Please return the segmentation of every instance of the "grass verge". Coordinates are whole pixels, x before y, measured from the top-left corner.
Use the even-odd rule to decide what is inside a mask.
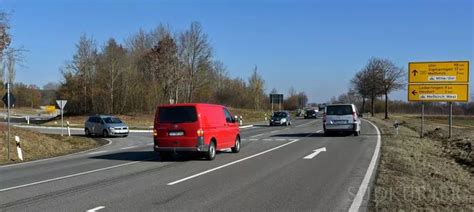
[[[0,164],[5,164],[23,162],[18,158],[14,136],[19,136],[20,138],[24,161],[30,161],[40,159],[53,157],[77,152],[97,147],[101,145],[99,141],[89,138],[77,136],[67,137],[68,136],[62,137],[58,135],[47,135],[24,129],[11,127],[10,151],[11,161],[8,160],[8,145],[6,141],[7,130],[5,125],[0,125]]]
[[[117,115],[120,119],[126,123],[131,129],[151,129],[154,123],[155,114],[137,114],[133,115]],[[270,111],[262,110],[241,109],[235,108],[229,108],[231,113],[239,117],[242,116],[244,125],[256,123],[265,121],[265,113],[268,117],[271,113]],[[71,127],[83,127],[86,120],[87,120],[88,116],[64,116],[64,123],[69,122]],[[42,126],[61,127],[61,122],[60,118],[40,125]]]
[[[470,156],[470,149],[462,150],[454,143],[465,138],[471,134],[473,130],[458,133],[456,138],[446,139],[445,129],[438,127],[428,126],[425,139],[421,139],[417,130],[416,123],[410,120],[404,121],[402,116],[398,116],[403,124],[397,136],[393,127],[394,119],[388,121],[375,117],[367,118],[380,128],[382,135],[382,144],[380,161],[371,198],[371,211],[411,211],[415,210],[432,211],[474,211],[474,181],[472,165],[472,156]]]

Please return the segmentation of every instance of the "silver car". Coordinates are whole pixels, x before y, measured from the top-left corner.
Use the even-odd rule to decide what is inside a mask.
[[[335,104],[333,105],[328,105],[325,109],[323,122],[324,134],[327,135],[333,132],[348,132],[352,133],[356,136],[360,135],[361,126],[361,122],[356,106],[353,104]]]
[[[129,133],[129,127],[117,117],[104,115],[99,115],[97,116],[93,116],[89,117],[85,124],[85,132],[86,136],[100,136],[104,137],[115,136],[120,136],[127,137]]]
[[[276,113],[275,111],[269,121],[269,125],[272,126],[278,125],[287,126],[291,125],[291,116],[289,112],[287,111],[277,111]]]

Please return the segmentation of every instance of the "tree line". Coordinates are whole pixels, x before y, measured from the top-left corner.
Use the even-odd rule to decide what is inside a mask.
[[[112,37],[99,49],[95,40],[85,35],[81,36],[76,46],[76,51],[71,61],[66,64],[62,70],[63,80],[58,91],[58,96],[69,101],[68,111],[74,113],[107,113],[116,114],[146,112],[153,112],[159,104],[191,102],[203,102],[223,104],[234,107],[259,109],[267,108],[268,104],[264,80],[255,66],[251,76],[247,80],[229,77],[226,66],[213,56],[213,50],[207,34],[203,30],[201,24],[194,21],[186,30],[179,32],[171,32],[168,27],[160,25],[154,30],[148,31],[140,30],[120,44]]]

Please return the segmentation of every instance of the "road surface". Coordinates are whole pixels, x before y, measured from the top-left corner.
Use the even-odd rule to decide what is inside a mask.
[[[179,156],[171,161],[161,162],[153,151],[151,133],[132,133],[126,138],[109,138],[110,144],[94,150],[47,160],[7,166],[0,166],[0,211],[170,211],[185,210],[210,211],[330,211],[365,210],[367,197],[366,188],[371,178],[374,165],[379,145],[379,135],[375,127],[366,121],[362,122],[362,131],[360,137],[350,136],[323,137],[322,132],[322,121],[318,120],[295,120],[291,127],[280,127],[256,126],[241,130],[242,138],[242,148],[240,153],[220,152],[213,162],[193,157]]]

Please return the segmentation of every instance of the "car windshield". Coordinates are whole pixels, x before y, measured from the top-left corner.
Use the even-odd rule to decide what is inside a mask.
[[[334,106],[327,106],[327,109],[326,114],[329,115],[352,115],[353,111],[352,110],[352,106],[350,105],[338,105]]]
[[[279,117],[280,118],[287,117],[287,113],[283,112],[275,112],[273,115],[273,117]]]
[[[195,107],[191,106],[182,106],[180,107],[163,107],[159,109],[159,121],[162,123],[179,123],[194,122],[197,120],[197,116]]]
[[[309,110],[305,112],[308,114],[312,114],[317,113],[313,110]]]
[[[108,124],[121,124],[122,122],[119,118],[113,117],[105,117],[107,118],[103,118],[104,122]]]

